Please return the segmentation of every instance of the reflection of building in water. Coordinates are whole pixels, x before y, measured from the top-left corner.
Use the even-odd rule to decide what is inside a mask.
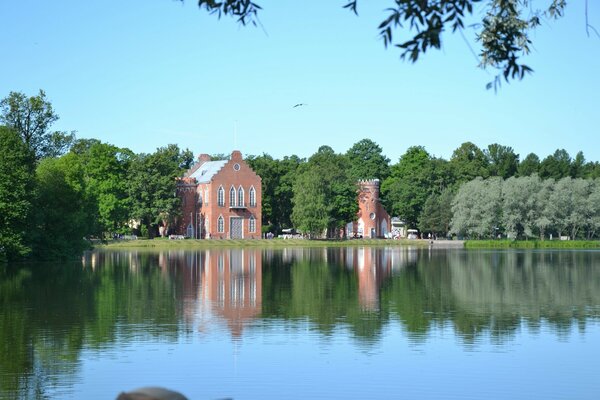
[[[366,310],[379,310],[379,291],[385,279],[391,276],[393,272],[398,270],[404,267],[410,263],[416,261],[417,255],[416,251],[408,248],[399,248],[401,247],[383,249],[358,247],[360,248],[349,247],[344,250],[345,263],[347,267],[356,270],[358,281],[358,290],[359,302],[362,308]]]
[[[226,321],[233,335],[237,337],[241,335],[244,323],[258,316],[262,310],[262,256],[261,251],[232,249],[232,250],[207,251],[204,266],[202,273],[201,301],[211,303],[211,309],[214,314],[218,315]]]

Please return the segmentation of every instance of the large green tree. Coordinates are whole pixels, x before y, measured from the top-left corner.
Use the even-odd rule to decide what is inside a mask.
[[[382,153],[382,148],[370,139],[366,138],[361,140],[353,145],[346,153],[350,166],[349,175],[357,181],[363,179],[378,179],[382,181],[386,179],[390,173],[389,159]]]
[[[250,156],[245,159],[251,167],[262,178],[262,219],[263,227],[270,231],[279,232],[282,228],[291,227],[292,203],[293,191],[292,187],[297,168],[306,161],[296,156],[285,157],[281,160],[274,159],[269,154],[264,154],[260,156]]]
[[[542,179],[552,178],[557,180],[562,178],[569,177],[571,172],[571,158],[568,152],[563,149],[557,149],[555,152],[542,160],[539,167],[539,174]]]
[[[60,158],[47,158],[42,160],[37,167],[35,180],[37,194],[34,207],[33,222],[34,228],[31,232],[34,252],[37,258],[51,259],[77,256],[87,245],[83,238],[90,233],[90,227],[93,223],[93,214],[90,203],[87,198],[84,178],[81,164],[74,154],[68,154]]]
[[[483,151],[477,146],[471,142],[465,142],[454,151],[450,160],[450,164],[457,180],[460,183],[469,181],[477,177],[487,178],[490,175],[488,170],[489,164],[488,159]]]
[[[538,156],[534,153],[530,153],[521,161],[518,167],[517,171],[519,176],[529,176],[535,173],[536,174],[539,172],[540,160]]]
[[[150,237],[154,237],[157,233],[159,224],[172,222],[180,213],[180,199],[175,195],[176,191],[177,178],[190,166],[193,160],[193,155],[189,150],[181,151],[177,145],[172,144],[165,147],[158,148],[153,154],[140,154],[132,158],[128,174],[128,189],[131,217],[139,221],[144,227]]]
[[[0,126],[0,185],[0,260],[5,259],[12,260],[26,255],[30,250],[28,244],[27,235],[32,207],[34,160],[33,155],[22,141],[17,132],[8,127]]]
[[[393,215],[398,216],[407,222],[409,226],[416,227],[424,205],[428,197],[435,192],[439,193],[449,184],[446,180],[450,178],[445,163],[433,157],[421,146],[412,146],[401,157],[398,163],[391,167],[391,175],[382,184],[382,194],[385,200],[386,209]]]
[[[22,139],[38,160],[45,157],[57,157],[67,152],[75,139],[75,134],[50,130],[52,124],[59,119],[44,91],[40,90],[38,95],[28,97],[22,92],[10,92],[8,96],[0,101],[0,122],[17,131]]]
[[[389,0],[389,7],[385,8],[387,14],[378,26],[379,34],[385,46],[393,46],[401,50],[401,57],[414,62],[429,49],[441,49],[444,32],[465,31],[465,23],[471,29],[476,29],[475,37],[480,46],[479,55],[480,67],[494,69],[500,72],[488,87],[497,87],[502,78],[507,81],[517,78],[521,79],[533,69],[520,62],[521,58],[529,53],[532,45],[530,38],[532,32],[545,21],[562,17],[566,6],[566,0],[546,0],[539,3],[526,0]],[[242,24],[256,24],[261,7],[252,0],[198,0],[198,6],[212,14],[233,16]],[[343,7],[358,14],[358,0],[348,0]],[[397,41],[398,36],[403,39]]]
[[[134,154],[128,149],[122,149],[110,144],[102,143],[97,140],[80,140],[72,147],[72,153],[76,154],[82,165],[83,176],[86,183],[86,193],[94,203],[95,209],[96,235],[108,232],[115,232],[123,230],[129,219],[129,209],[130,203],[127,190],[127,174]]]
[[[296,227],[314,237],[327,230],[327,236],[334,237],[338,229],[343,227],[347,223],[355,219],[358,210],[356,182],[348,175],[348,160],[344,155],[336,154],[330,146],[321,146],[316,153],[309,158],[308,162],[300,167],[293,187],[294,194],[292,220]]]
[[[519,155],[515,153],[511,147],[495,143],[488,145],[484,152],[488,162],[488,170],[490,176],[499,176],[505,179],[515,175],[519,165]]]

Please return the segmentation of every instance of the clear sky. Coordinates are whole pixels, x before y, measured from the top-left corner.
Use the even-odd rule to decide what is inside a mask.
[[[342,8],[346,0],[257,1],[263,8],[260,19],[264,28],[243,27],[227,17],[220,20],[198,9],[196,1],[153,0],[51,1],[34,0],[0,1],[0,98],[16,90],[32,95],[43,88],[61,118],[53,128],[76,132],[79,138],[94,138],[143,153],[174,142],[197,153],[229,153],[234,147],[246,154],[268,153],[277,158],[294,154],[307,158],[325,144],[342,153],[362,138],[371,138],[383,148],[384,153],[395,163],[410,145],[423,145],[433,155],[448,158],[461,143],[470,140],[482,148],[494,142],[510,146],[523,157],[533,151],[542,158],[562,147],[573,156],[581,149],[588,160],[600,161],[600,37],[586,35],[583,1],[570,2],[564,19],[546,22],[532,37],[535,47],[526,61],[536,72],[523,81],[504,84],[497,94],[484,88],[495,72],[478,69],[475,57],[461,36],[446,33],[442,51],[430,51],[414,65],[400,60],[398,49],[384,49],[376,30],[392,0],[359,1],[359,17]],[[600,3],[589,1],[589,21],[600,28]],[[472,30],[465,33],[477,52]],[[307,105],[293,108],[299,102]]]

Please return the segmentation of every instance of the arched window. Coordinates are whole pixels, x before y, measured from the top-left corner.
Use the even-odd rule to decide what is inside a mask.
[[[230,189],[230,197],[229,201],[230,203],[230,207],[235,207],[236,203],[236,192],[234,187],[232,186]]]
[[[239,186],[238,191],[238,206],[240,207],[244,207],[244,191],[242,187],[243,186]]]
[[[217,231],[220,233],[224,233],[224,219],[222,215],[221,214],[218,218],[217,223]]]
[[[198,205],[201,206],[202,206],[203,200],[202,195],[202,191],[199,191],[198,194]]]
[[[256,221],[254,217],[255,216],[250,216],[249,221],[249,232],[251,233],[255,233],[256,231]]]
[[[225,201],[224,200],[224,190],[222,186],[220,186],[218,190],[217,197],[218,206],[224,206]]]
[[[249,194],[250,200],[249,200],[251,208],[256,206],[256,192],[253,186],[252,188],[251,186]]]

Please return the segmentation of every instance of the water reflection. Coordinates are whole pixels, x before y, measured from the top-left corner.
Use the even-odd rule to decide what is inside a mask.
[[[268,330],[282,321],[293,327],[307,322],[323,337],[346,335],[357,343],[373,346],[384,339],[386,328],[395,327],[416,346],[421,346],[440,331],[450,331],[464,346],[474,346],[484,337],[499,345],[508,343],[524,330],[535,335],[553,335],[567,341],[574,329],[584,335],[589,324],[600,321],[600,251],[477,251],[394,248],[385,249],[361,248],[310,249],[296,248],[277,250],[236,249],[197,251],[99,251],[86,254],[80,263],[15,266],[0,269],[0,398],[37,398],[56,397],[61,388],[74,386],[82,367],[81,353],[85,350],[102,354],[120,343],[168,342],[177,345],[190,336],[226,334],[242,342],[248,331],[257,334],[257,326]]]

